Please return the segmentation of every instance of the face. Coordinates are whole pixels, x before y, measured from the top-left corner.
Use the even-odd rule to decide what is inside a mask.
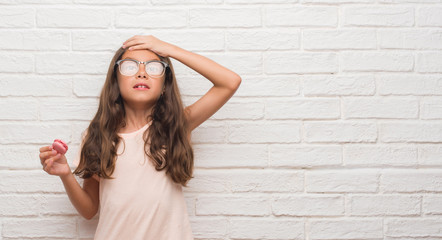
[[[145,66],[142,62],[141,64],[140,62],[138,70],[133,76],[128,76],[122,75],[117,68],[117,76],[120,93],[126,105],[136,108],[144,108],[142,109],[150,108],[154,105],[160,96],[162,92],[165,79],[165,73],[160,77],[152,77],[147,74]],[[158,56],[151,51],[147,50],[128,50],[122,55],[121,59],[124,59],[128,58],[140,61],[160,60]],[[147,88],[135,88],[135,85],[143,84],[147,86]]]

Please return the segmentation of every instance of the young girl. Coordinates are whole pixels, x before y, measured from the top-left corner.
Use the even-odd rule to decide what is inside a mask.
[[[100,209],[100,216],[94,239],[152,239],[157,240],[174,239],[193,239],[182,189],[192,177],[193,167],[193,152],[190,142],[190,132],[210,117],[230,99],[240,85],[241,79],[237,74],[207,58],[151,36],[137,36],[128,39],[116,52],[110,64],[106,80],[101,93],[98,111],[82,137],[81,147],[74,162],[76,169],[72,174],[65,156],[56,153],[51,146],[40,147],[40,159],[44,170],[49,174],[59,176],[73,205],[84,218],[92,219]],[[204,96],[190,106],[183,108],[170,57],[176,59],[210,80],[214,85]],[[76,181],[74,174],[84,179],[83,187]]]

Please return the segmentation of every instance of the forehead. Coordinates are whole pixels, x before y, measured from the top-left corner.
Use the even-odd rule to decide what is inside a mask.
[[[143,50],[128,50],[122,55],[121,59],[130,58],[130,59],[134,59],[140,61],[159,60],[161,59],[153,52],[149,50],[141,49]]]

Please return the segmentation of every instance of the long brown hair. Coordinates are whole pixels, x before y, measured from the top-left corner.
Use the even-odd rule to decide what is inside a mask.
[[[152,122],[143,135],[145,142],[144,152],[153,162],[157,171],[165,170],[174,182],[186,186],[188,181],[193,177],[193,168],[194,154],[190,143],[188,125],[184,114],[184,110],[170,57],[163,57],[157,54],[160,59],[169,65],[165,73],[164,92],[157,101],[148,120]],[[125,111],[121,94],[118,86],[116,61],[120,60],[126,49],[120,48],[116,52],[110,63],[105,83],[101,91],[98,110],[86,131],[83,138],[79,165],[73,173],[82,178],[88,178],[96,174],[100,177],[113,180],[111,176],[114,171],[118,145],[122,139],[118,134],[119,130],[125,126]]]

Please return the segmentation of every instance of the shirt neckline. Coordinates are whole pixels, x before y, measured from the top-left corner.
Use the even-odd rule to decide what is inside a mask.
[[[135,131],[128,133],[119,133],[117,134],[123,137],[127,137],[135,135],[142,131],[146,130],[151,123],[151,121],[149,122],[139,129]]]

